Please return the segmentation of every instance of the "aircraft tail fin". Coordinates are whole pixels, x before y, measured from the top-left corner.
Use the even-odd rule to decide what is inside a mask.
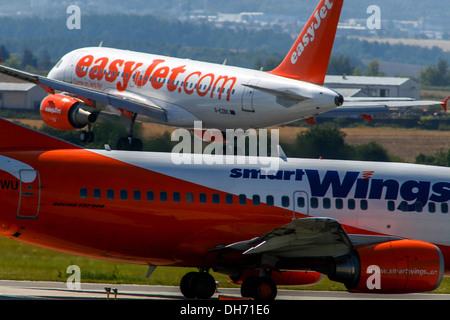
[[[9,121],[2,118],[0,118],[0,150],[13,150],[17,151],[36,150],[71,149],[80,149],[81,147],[48,135],[23,126]]]
[[[344,0],[321,0],[287,55],[278,67],[268,73],[288,78],[310,82],[321,85],[323,85],[333,45],[343,3]]]

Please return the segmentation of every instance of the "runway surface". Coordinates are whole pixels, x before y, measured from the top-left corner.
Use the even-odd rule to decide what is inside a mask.
[[[66,283],[62,282],[44,282],[0,280],[0,300],[116,300],[134,300],[138,299],[143,300],[185,300],[178,287],[172,286],[138,285],[114,284],[103,284],[81,283],[81,290],[68,289]],[[450,300],[450,295],[446,294],[404,294],[400,295],[392,294],[387,295],[369,294],[356,294],[339,291],[283,290],[278,290],[277,300]],[[212,298],[213,300],[228,299],[237,299],[241,298],[239,288],[219,288]],[[105,288],[111,288],[109,296]],[[117,289],[117,294],[114,293],[114,289]]]

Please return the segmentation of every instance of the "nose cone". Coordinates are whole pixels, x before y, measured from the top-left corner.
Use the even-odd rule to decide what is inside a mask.
[[[344,99],[342,95],[340,94],[338,94],[334,99],[335,105],[338,107],[343,105],[344,101]]]

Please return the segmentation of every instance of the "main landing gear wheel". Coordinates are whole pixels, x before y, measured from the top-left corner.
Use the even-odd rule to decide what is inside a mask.
[[[83,144],[90,143],[94,141],[94,134],[93,132],[88,130],[86,130],[80,132],[80,139]]]
[[[189,272],[181,279],[180,286],[181,293],[187,298],[192,299],[208,299],[212,297],[214,293],[216,288],[216,284],[214,278],[209,273],[205,272]]]
[[[271,278],[267,277],[250,276],[244,280],[241,286],[241,293],[242,297],[252,298],[258,301],[273,301],[277,294],[277,288],[275,282]]]

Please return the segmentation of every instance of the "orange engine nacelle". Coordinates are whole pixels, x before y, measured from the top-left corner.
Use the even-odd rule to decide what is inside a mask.
[[[442,280],[444,271],[444,265],[442,253],[435,245],[426,242],[413,240],[398,240],[356,247],[356,253],[346,260],[342,261],[336,265],[336,272],[331,279],[345,283],[350,292],[376,293],[408,293],[432,291],[437,288]]]
[[[291,286],[312,285],[318,283],[323,279],[324,275],[318,272],[312,271],[272,271],[270,278],[278,285],[281,286]],[[243,270],[241,275],[239,279],[235,281],[232,278],[231,283],[240,285],[247,278],[251,276],[259,276],[260,272],[259,270]]]
[[[96,120],[96,115],[81,108],[84,106],[83,101],[74,97],[61,94],[52,94],[43,99],[40,106],[41,117],[46,124],[56,129],[63,130],[73,130],[82,128]]]

